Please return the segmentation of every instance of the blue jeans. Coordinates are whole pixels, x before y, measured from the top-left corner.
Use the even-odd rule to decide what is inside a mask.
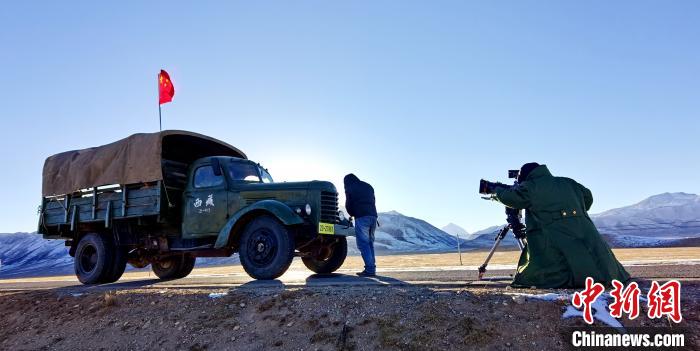
[[[368,273],[376,273],[376,269],[374,247],[374,236],[377,224],[377,217],[371,216],[363,216],[365,217],[356,218],[355,223],[355,230],[357,246],[361,253],[365,265],[364,270]]]

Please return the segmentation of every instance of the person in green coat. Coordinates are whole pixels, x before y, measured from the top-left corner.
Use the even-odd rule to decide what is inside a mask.
[[[613,279],[623,282],[629,281],[630,276],[618,261],[608,245],[602,238],[588,214],[593,201],[592,193],[589,189],[569,178],[553,176],[545,165],[529,163],[522,166],[518,179],[518,184],[514,186],[497,185],[492,190],[495,199],[508,207],[525,210],[527,244],[521,254],[518,264],[517,272],[511,285],[515,287],[562,288],[584,288],[586,278],[591,277],[597,282],[610,287]]]

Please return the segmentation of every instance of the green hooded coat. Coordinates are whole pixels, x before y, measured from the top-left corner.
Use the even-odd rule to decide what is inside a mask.
[[[495,194],[497,200],[509,207],[526,210],[526,224],[527,244],[520,257],[517,270],[512,286],[518,287],[559,288],[577,288],[584,287],[586,277],[592,277],[597,282],[610,286],[613,279],[623,282],[629,281],[629,275],[615,257],[608,245],[602,238],[587,213],[593,203],[592,192],[572,179],[552,176],[545,165],[539,165],[518,186],[507,188],[498,188]]]

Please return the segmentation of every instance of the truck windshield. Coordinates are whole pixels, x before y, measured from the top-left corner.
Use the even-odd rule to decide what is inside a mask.
[[[260,168],[260,173],[262,178],[262,182],[265,183],[273,183],[274,181],[271,176],[267,170],[261,167]]]
[[[229,173],[230,177],[233,181],[252,182],[257,183],[261,182],[258,166],[254,164],[243,162],[232,162],[229,166]]]

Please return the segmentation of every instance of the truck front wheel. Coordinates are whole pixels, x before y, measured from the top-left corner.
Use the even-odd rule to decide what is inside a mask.
[[[183,278],[190,274],[195,265],[196,257],[185,254],[183,255],[169,256],[152,263],[152,271],[161,279],[166,280]]]
[[[253,278],[262,280],[275,279],[282,275],[289,268],[294,256],[294,241],[286,227],[273,217],[266,215],[257,218],[250,222],[246,227],[242,235],[239,252],[241,264],[246,272]]]
[[[339,237],[335,243],[328,244],[320,247],[310,255],[301,258],[305,266],[312,271],[319,274],[328,274],[334,272],[342,266],[347,255],[347,241],[345,237]]]
[[[91,233],[82,237],[79,242],[76,249],[74,259],[74,267],[76,275],[80,282],[84,284],[95,284],[108,282],[112,277],[116,275],[113,268],[114,256],[113,244],[109,239],[96,233]]]

